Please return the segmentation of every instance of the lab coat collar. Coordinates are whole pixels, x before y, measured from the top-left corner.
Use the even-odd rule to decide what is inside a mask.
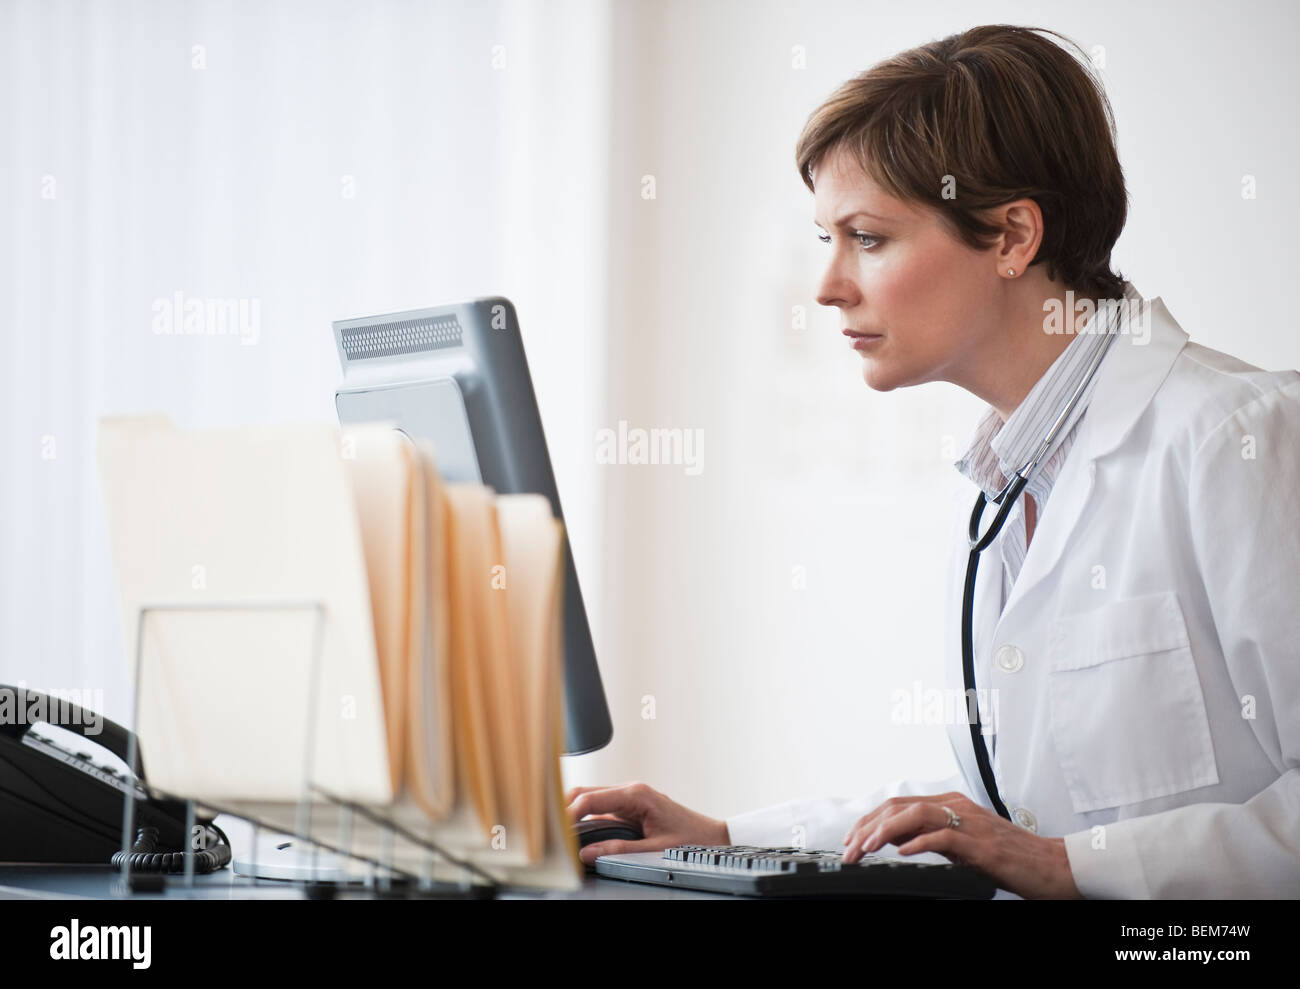
[[[1112,343],[1097,372],[1097,380],[1086,415],[1080,420],[1078,438],[1054,485],[1052,494],[1041,514],[1023,564],[1001,615],[1005,620],[1017,606],[1058,564],[1092,490],[1095,461],[1116,449],[1124,441],[1154,397],[1189,337],[1171,316],[1159,296],[1146,301],[1138,296],[1130,305],[1121,334]]]
[[[1143,299],[1135,291],[1125,304],[1127,308],[1123,328],[1096,373],[1098,378],[1087,415],[1081,423],[1079,460],[1091,461],[1105,455],[1120,445],[1148,406],[1188,339],[1188,335],[1170,315],[1161,298]]]

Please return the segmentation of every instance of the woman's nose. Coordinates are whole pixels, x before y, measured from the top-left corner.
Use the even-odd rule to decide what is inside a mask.
[[[818,286],[816,301],[823,306],[837,306],[843,308],[851,307],[857,304],[860,294],[854,281],[840,270],[840,262],[833,257],[828,266]]]

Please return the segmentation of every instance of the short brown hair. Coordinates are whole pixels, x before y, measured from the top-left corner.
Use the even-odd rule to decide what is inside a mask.
[[[1126,222],[1127,192],[1117,153],[1114,117],[1103,87],[1078,45],[1053,30],[1005,25],[984,25],[911,49],[881,62],[841,85],[808,119],[798,141],[795,161],[806,185],[813,190],[812,172],[833,149],[852,153],[866,174],[894,197],[923,206],[939,214],[951,231],[974,250],[988,249],[1000,231],[981,211],[1022,198],[1033,198],[1043,214],[1043,238],[1031,264],[1046,263],[1048,277],[1054,280],[1059,269],[1066,287],[1087,298],[1120,298],[1124,278],[1111,270],[1111,251]],[[1037,32],[1057,37],[1080,53],[1082,60]],[[956,186],[956,198],[943,198],[946,187]]]

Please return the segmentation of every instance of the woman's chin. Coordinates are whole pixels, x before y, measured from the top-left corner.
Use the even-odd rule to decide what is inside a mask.
[[[864,357],[862,374],[865,383],[874,390],[884,392],[893,390],[900,385],[898,375],[892,371],[886,363]]]

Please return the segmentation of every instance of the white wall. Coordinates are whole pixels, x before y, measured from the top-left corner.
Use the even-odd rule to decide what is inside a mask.
[[[918,6],[855,2],[393,3],[56,3],[0,3],[0,441],[7,456],[0,491],[0,681],[104,690],[109,716],[125,713],[125,669],[93,461],[95,419],[103,413],[161,408],[189,426],[330,417],[339,376],[329,321],[500,292],[516,301],[616,726],[613,746],[565,763],[569,784],[644,779],[697,809],[719,816],[800,794],[856,792],[898,775],[945,776],[952,762],[941,727],[891,726],[889,691],[938,678],[948,511],[962,484],[951,464],[981,408],[971,397],[941,385],[880,395],[867,390],[832,312],[812,300],[824,253],[814,238],[811,198],[793,169],[793,143],[806,116],[840,81],[896,51],[982,22],[1027,23],[1056,29],[1104,52],[1133,208],[1116,264],[1148,296],[1160,295],[1194,339],[1267,367],[1300,366],[1288,287],[1294,262],[1297,70],[1287,48],[1300,22],[1294,3],[934,3]],[[151,304],[179,289],[188,296],[257,299],[262,309],[259,342],[154,335]],[[629,425],[704,429],[703,470],[596,463],[595,430]],[[1241,199],[1242,175],[1257,176],[1258,199]],[[792,307],[808,310],[807,328],[792,330]],[[806,47],[806,68],[791,68],[794,45]],[[656,198],[642,198],[644,175],[655,176]],[[193,68],[193,45],[203,45],[207,67]]]

